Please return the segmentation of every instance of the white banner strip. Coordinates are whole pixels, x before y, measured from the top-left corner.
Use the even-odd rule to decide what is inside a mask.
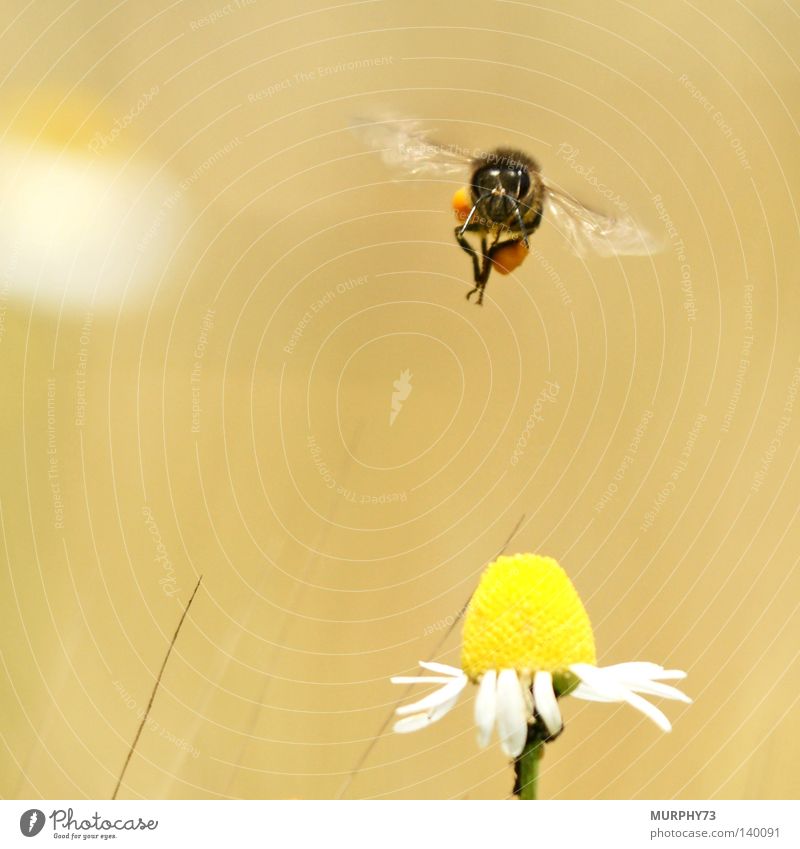
[[[23,801],[0,801],[0,845],[4,847],[96,842],[114,846],[161,847],[208,846],[241,847],[337,847],[379,849],[414,849],[431,846],[500,849],[520,847],[612,847],[616,849],[707,845],[711,847],[800,847],[800,804],[796,801],[722,801],[718,802],[610,801],[542,801],[538,802],[422,801],[50,801]]]

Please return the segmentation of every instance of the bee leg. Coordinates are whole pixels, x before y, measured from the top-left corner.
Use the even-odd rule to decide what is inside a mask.
[[[475,287],[467,293],[466,298],[470,301],[472,294],[478,293],[476,303],[482,306],[484,290],[491,270],[491,264],[485,234],[481,239],[481,258],[478,257],[478,253],[466,239],[462,232],[462,228],[458,226],[455,230],[456,239],[463,250],[470,255],[472,262]]]
[[[466,296],[467,300],[470,300],[472,295],[477,292],[478,296],[476,300],[476,305],[482,305],[485,285],[480,287],[480,285],[475,287],[468,292]]]
[[[477,283],[481,275],[481,270],[476,250],[472,246],[467,240],[461,231],[462,227],[456,227],[455,232],[456,240],[463,250],[470,255],[473,266],[474,281]]]
[[[516,217],[519,225],[520,230],[522,234],[522,240],[526,248],[530,247],[529,246],[528,237],[528,233],[521,213],[519,207],[518,203],[515,208]]]

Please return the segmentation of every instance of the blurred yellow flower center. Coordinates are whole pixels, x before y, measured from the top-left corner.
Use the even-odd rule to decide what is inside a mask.
[[[475,682],[488,670],[514,669],[519,672],[558,671],[574,663],[596,664],[594,639],[588,616],[575,589],[564,571],[554,559],[530,554],[519,554],[512,556],[503,556],[487,567],[469,604],[465,618],[462,643],[462,669]]]

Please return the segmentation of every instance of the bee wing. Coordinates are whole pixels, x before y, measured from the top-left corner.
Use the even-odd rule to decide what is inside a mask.
[[[464,176],[471,161],[471,157],[455,148],[442,145],[431,140],[428,133],[414,120],[387,119],[383,120],[360,119],[351,124],[351,129],[364,145],[380,153],[385,164],[408,176],[428,176],[445,177],[457,174]]]
[[[574,198],[560,191],[545,181],[545,213],[565,236],[573,252],[584,257],[588,251],[606,257],[620,255],[650,255],[663,249],[663,244],[641,227],[629,216],[611,217],[587,208]]]

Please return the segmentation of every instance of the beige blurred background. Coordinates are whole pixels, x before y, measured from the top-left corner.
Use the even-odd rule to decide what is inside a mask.
[[[110,798],[184,605],[203,576],[120,790],[121,798],[503,798],[511,793],[512,773],[497,745],[479,752],[472,727],[472,691],[443,722],[413,736],[392,736],[385,724],[399,694],[387,679],[429,659],[487,563],[525,515],[508,549],[552,554],[571,574],[594,623],[601,664],[644,658],[686,669],[694,705],[662,704],[675,726],[668,737],[627,707],[568,702],[566,733],[548,750],[540,786],[544,798],[785,798],[798,796],[798,614],[800,374],[797,213],[800,9],[797,3],[509,2],[197,3],[82,2],[17,6],[0,36],[0,296],[2,592],[0,793],[5,797]],[[577,259],[546,220],[534,239],[535,254],[512,277],[491,279],[483,309],[467,303],[469,263],[452,238],[451,196],[459,181],[398,180],[347,131],[351,117],[388,112],[422,119],[440,137],[471,148],[513,144],[538,156],[547,174],[586,201],[612,212],[622,203],[667,244],[653,259]],[[392,383],[410,372],[412,390],[390,425]],[[457,629],[434,658],[458,664]]]

